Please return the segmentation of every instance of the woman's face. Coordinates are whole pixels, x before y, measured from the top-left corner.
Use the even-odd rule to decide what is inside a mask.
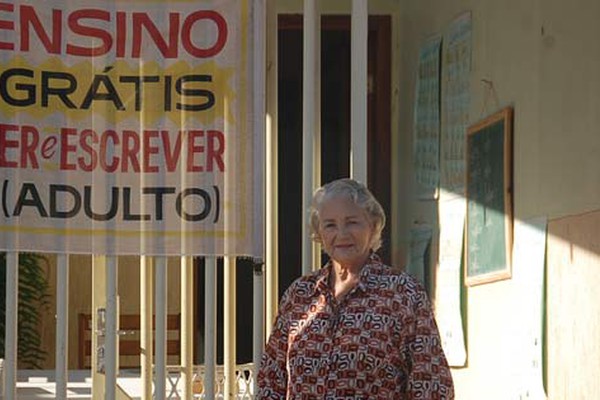
[[[369,255],[374,232],[374,228],[365,210],[357,205],[349,198],[340,196],[328,199],[323,202],[319,210],[319,233],[324,250],[333,261],[350,268],[360,268],[365,262]]]

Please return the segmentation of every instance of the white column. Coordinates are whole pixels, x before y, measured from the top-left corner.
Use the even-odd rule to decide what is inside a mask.
[[[351,111],[351,176],[355,179],[367,185],[368,174],[367,173],[367,65],[368,55],[367,51],[368,37],[368,0],[352,0],[351,31]]]
[[[277,82],[278,78],[277,59],[277,17],[276,0],[267,0],[267,22],[266,55],[267,59],[266,104],[267,115],[266,122],[266,156],[267,160],[266,167],[266,243],[265,266],[266,294],[266,307],[265,324],[268,333],[273,325],[278,305],[278,214],[278,150],[277,111]]]
[[[193,334],[194,330],[193,321],[193,258],[189,256],[184,256],[180,257],[181,275],[181,359],[183,387],[183,399],[193,399],[192,389],[193,361]]]
[[[320,144],[321,140],[320,123],[320,13],[318,12],[316,0],[304,0],[303,77],[303,178],[302,227],[302,270],[304,275],[310,272],[318,265],[318,255],[308,232],[306,221],[308,211],[314,190],[320,185]]]
[[[148,256],[141,256],[140,261],[140,322],[141,330],[140,343],[142,351],[141,354],[141,371],[142,393],[142,400],[152,400],[152,385],[153,375],[152,371],[153,357],[153,284],[154,280],[153,271],[153,258]]]
[[[167,303],[167,258],[163,256],[155,257],[155,299],[156,303],[155,314],[155,389],[154,399],[158,400],[164,400],[166,397],[166,343]]]
[[[204,363],[205,367],[204,380],[205,400],[214,400],[215,388],[216,350],[217,343],[216,338],[216,304],[217,266],[216,257],[205,257],[205,314]]]
[[[118,307],[117,304],[117,278],[118,264],[116,256],[106,256],[106,319],[105,342],[105,395],[107,399],[116,399],[116,393],[117,357],[118,357],[117,328]]]
[[[18,305],[18,291],[19,273],[18,252],[6,252],[6,295],[5,328],[4,389],[4,398],[7,400],[12,400],[16,399],[16,381],[17,363]]]
[[[227,255],[224,259],[224,358],[224,363],[223,368],[225,380],[223,398],[227,400],[233,400],[237,398],[236,379],[235,369],[236,363],[236,258]]]
[[[107,257],[104,255],[92,255],[92,339],[91,362],[92,384],[92,399],[102,399],[106,398],[105,386],[106,342],[105,338],[106,330],[106,320],[107,268]]]
[[[253,127],[255,132],[266,145],[263,149],[264,153],[269,159],[264,161],[262,172],[262,182],[273,184],[271,173],[276,172],[277,164],[276,165],[277,154],[270,154],[272,143],[267,132],[266,95],[266,44],[266,33],[267,29],[266,24],[266,4],[267,0],[253,0],[253,61],[254,65],[253,72],[254,109],[255,117],[253,123]],[[269,187],[265,185],[266,190],[264,207],[262,211],[265,216],[266,222],[263,230],[260,234],[265,233],[268,238],[270,234],[265,232],[269,227],[269,217],[268,212],[269,202],[273,200],[269,191]],[[276,229],[271,231],[271,236],[274,232]],[[266,246],[269,246],[267,238]]]
[[[67,365],[68,359],[68,314],[69,304],[68,299],[69,277],[69,259],[68,254],[57,254],[57,265],[56,316],[56,357],[55,361],[56,377],[56,397],[60,399],[66,399],[67,395],[68,369]]]
[[[254,65],[255,121],[254,130],[267,141],[266,120],[266,33],[267,29],[266,12],[266,0],[255,0],[253,13],[254,47]],[[253,353],[254,377],[256,378],[260,362],[264,340],[263,334],[264,330],[264,299],[263,282],[262,259],[260,264],[254,269],[253,282]],[[272,164],[271,158],[264,169],[263,182],[268,178],[267,168],[271,169],[278,166]],[[276,234],[276,226],[266,223],[265,230],[272,227],[270,235]],[[256,394],[256,379],[253,379],[254,385],[251,392]],[[271,193],[266,192],[265,200],[269,201]],[[265,206],[264,213],[269,221],[267,206]],[[268,238],[276,241],[276,236]]]

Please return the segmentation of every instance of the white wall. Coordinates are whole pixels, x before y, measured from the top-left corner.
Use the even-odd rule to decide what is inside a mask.
[[[401,161],[398,184],[414,194],[412,163],[412,118],[418,47],[428,35],[443,32],[455,16],[467,10],[472,11],[473,37],[470,122],[475,122],[496,109],[508,105],[514,106],[514,218],[523,220],[542,215],[551,219],[600,209],[600,45],[596,42],[600,36],[600,3],[594,0],[564,1],[557,0],[529,1],[401,0],[400,35],[400,95],[399,122],[398,155]],[[457,399],[509,399],[514,392],[516,383],[510,375],[515,366],[508,352],[515,340],[514,316],[520,310],[505,306],[515,288],[512,279],[467,289],[467,339],[468,367],[453,370],[457,391]],[[410,194],[407,208],[398,213],[399,234],[406,236],[411,222],[416,219],[436,223],[436,203],[411,200]],[[563,387],[561,391],[556,385],[558,371],[549,370],[549,398],[598,398],[599,393],[574,393]],[[488,110],[483,110],[485,88],[480,79],[492,80],[498,99],[498,107],[488,103]],[[567,339],[565,334],[547,337],[551,347],[561,347],[556,341]],[[597,318],[592,322],[581,317],[580,330],[598,323]],[[554,365],[577,362],[571,359],[553,360]],[[548,309],[547,318],[555,318],[556,310]],[[597,295],[587,298],[588,303],[600,301]],[[582,289],[591,283],[581,280]],[[557,299],[568,304],[570,299]],[[570,276],[562,271],[561,276]]]

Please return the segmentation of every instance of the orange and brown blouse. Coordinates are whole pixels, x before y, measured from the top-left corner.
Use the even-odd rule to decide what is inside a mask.
[[[442,347],[437,327],[427,295],[420,284],[408,274],[394,271],[380,262],[375,256],[362,269],[358,284],[339,302],[335,299],[329,284],[331,264],[310,275],[298,279],[288,288],[281,301],[278,315],[264,352],[258,377],[258,399],[408,399],[432,399],[449,400],[454,398],[453,381]]]

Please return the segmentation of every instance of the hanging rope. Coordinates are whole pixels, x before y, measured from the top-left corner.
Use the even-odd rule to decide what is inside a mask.
[[[499,104],[498,97],[493,84],[492,80],[485,79],[481,79],[483,86],[484,93],[483,94],[483,99],[481,113],[482,118],[490,113],[489,109],[489,105],[490,101],[493,101],[494,110],[499,109]]]

